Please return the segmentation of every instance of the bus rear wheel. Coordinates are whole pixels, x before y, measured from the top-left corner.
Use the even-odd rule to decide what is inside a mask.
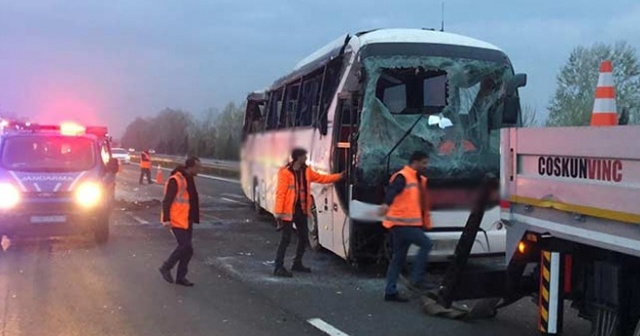
[[[261,216],[266,215],[267,212],[262,208],[260,201],[261,197],[259,187],[257,180],[254,180],[253,189],[253,199],[254,211],[257,216]]]
[[[312,203],[311,214],[308,218],[307,222],[308,230],[308,237],[309,245],[313,251],[318,251],[322,250],[322,246],[320,245],[319,238],[319,233],[317,217],[317,213],[315,203]]]

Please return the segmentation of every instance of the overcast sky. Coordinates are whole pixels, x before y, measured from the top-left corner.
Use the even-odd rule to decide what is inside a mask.
[[[264,87],[291,69],[300,59],[343,33],[385,27],[419,28],[440,26],[441,1],[419,0],[388,1],[340,0],[250,0],[201,0],[179,1],[137,0],[62,0],[58,1],[0,0],[0,113],[12,113],[46,121],[72,119],[88,123],[107,123],[117,136],[135,116],[149,116],[166,107],[179,108],[198,114],[210,107],[222,107],[231,100],[241,101],[247,92]],[[498,46],[508,53],[517,71],[529,73],[529,85],[521,92],[525,101],[544,111],[555,86],[555,75],[574,46],[625,39],[640,51],[640,3],[636,0],[518,1],[445,0],[445,30],[482,39]]]

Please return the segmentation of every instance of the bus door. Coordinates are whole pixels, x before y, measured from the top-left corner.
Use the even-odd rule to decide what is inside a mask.
[[[358,100],[356,95],[350,92],[341,92],[338,97],[338,105],[335,118],[336,124],[334,128],[334,149],[333,162],[336,172],[346,171],[346,178],[336,184],[336,193],[338,197],[334,198],[332,206],[334,227],[334,243],[340,244],[346,251],[348,249],[347,245],[349,241],[350,229],[350,223],[348,219],[349,204],[351,197],[351,186],[353,179],[357,139],[359,122],[358,105]],[[344,211],[338,211],[340,207]]]

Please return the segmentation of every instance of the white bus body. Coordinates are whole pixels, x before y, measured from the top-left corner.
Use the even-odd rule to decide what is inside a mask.
[[[379,223],[359,223],[348,219],[348,208],[353,199],[372,204],[381,204],[385,184],[392,173],[404,165],[411,151],[423,148],[420,141],[440,148],[432,151],[433,170],[427,174],[434,204],[432,212],[433,231],[426,233],[434,243],[430,261],[442,260],[452,254],[467,219],[475,190],[473,186],[488,172],[499,172],[499,129],[504,125],[494,126],[503,119],[495,115],[506,79],[514,74],[507,56],[495,46],[478,40],[450,33],[416,29],[385,29],[343,36],[298,63],[292,72],[261,92],[254,92],[249,96],[241,153],[241,180],[243,191],[262,211],[273,212],[278,170],[288,162],[291,149],[299,146],[309,150],[309,165],[320,173],[348,171],[348,181],[331,185],[312,185],[315,210],[309,221],[311,247],[322,247],[347,260],[379,256],[385,249],[385,232]],[[505,231],[501,222],[499,206],[496,202],[483,218],[482,230],[473,248],[472,254],[499,254],[505,252]],[[442,113],[453,121],[453,141],[459,145],[447,153],[443,150],[448,131],[426,125],[427,119],[417,120],[422,116]],[[384,156],[400,141],[399,147],[390,156],[389,165]],[[415,121],[417,125],[405,140],[400,139]],[[467,150],[457,135],[471,144]]]

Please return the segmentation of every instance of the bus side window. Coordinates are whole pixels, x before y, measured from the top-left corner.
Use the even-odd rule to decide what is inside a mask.
[[[284,107],[281,112],[280,119],[280,124],[279,128],[291,128],[295,126],[295,113],[298,100],[300,84],[295,84],[287,86],[286,91],[286,97]]]
[[[250,134],[262,131],[264,126],[263,109],[264,106],[258,102],[249,100],[247,104],[245,115],[245,124],[243,130],[244,135]]]
[[[322,79],[322,70],[319,73],[309,78],[305,79],[303,83],[297,110],[296,115],[296,126],[311,126],[315,115],[317,114],[317,107],[320,96],[320,90]]]
[[[282,98],[283,90],[278,90],[273,92],[270,96],[268,114],[267,125],[266,129],[269,130],[276,129],[278,128],[279,116],[280,108],[282,104]]]
[[[322,88],[322,94],[319,112],[318,120],[316,121],[316,125],[319,129],[322,135],[327,135],[328,129],[328,110],[339,84],[342,65],[342,58],[336,58],[327,65]]]

